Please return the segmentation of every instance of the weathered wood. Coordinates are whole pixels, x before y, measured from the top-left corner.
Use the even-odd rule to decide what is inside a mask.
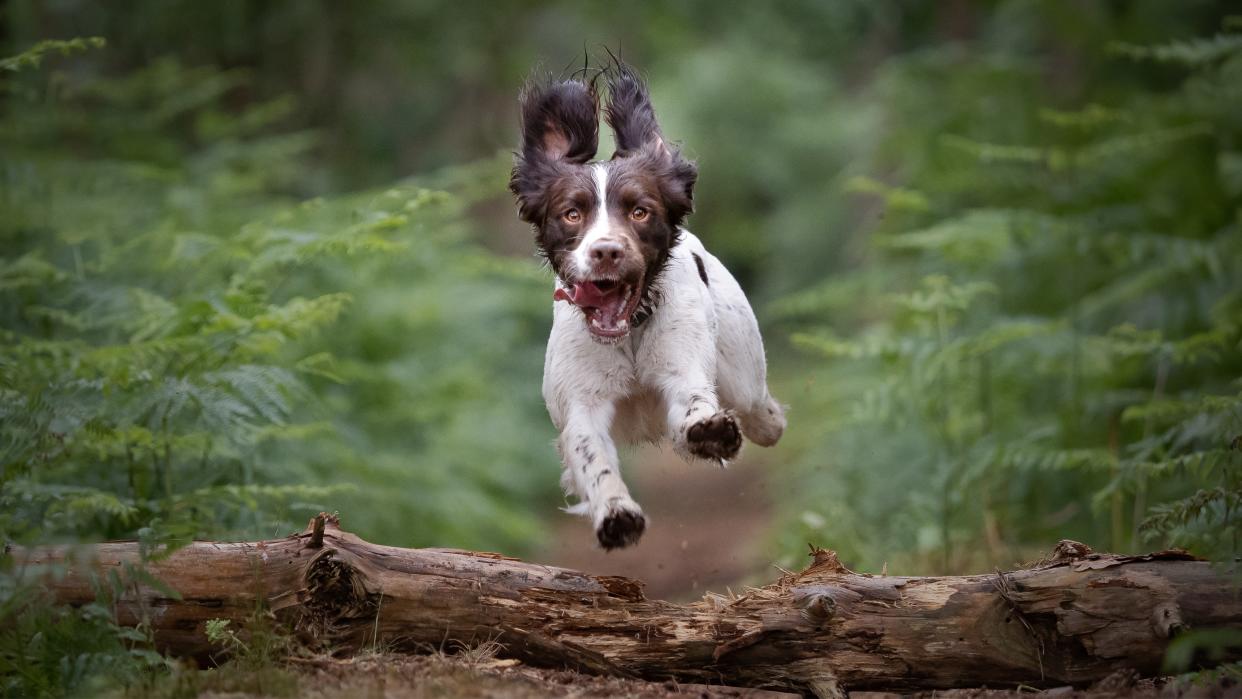
[[[301,535],[254,543],[195,543],[150,566],[151,572],[181,594],[179,600],[139,583],[116,605],[120,624],[134,624],[147,617],[161,646],[174,653],[201,657],[212,650],[203,630],[207,619],[222,618],[242,622],[266,608],[308,642],[342,653],[378,642],[390,648],[415,650],[498,640],[506,655],[533,664],[636,677],[754,686],[834,695],[844,690],[1082,685],[1128,667],[1146,675],[1157,674],[1168,640],[1184,629],[1242,627],[1242,600],[1228,573],[1177,550],[1136,557],[1095,554],[1080,544],[1062,542],[1052,558],[1025,570],[959,577],[864,576],[845,569],[831,551],[815,550],[810,568],[732,599],[714,595],[688,605],[645,599],[640,582],[533,564],[494,554],[434,549],[410,550],[371,544],[341,530],[336,519],[322,516]],[[69,571],[48,581],[50,591],[63,603],[83,604],[95,599],[91,575],[138,561],[138,545],[131,542],[91,546],[92,563],[71,562],[68,548],[11,550],[19,565],[59,568]]]

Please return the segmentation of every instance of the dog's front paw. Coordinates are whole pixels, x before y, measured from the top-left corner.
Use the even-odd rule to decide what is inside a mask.
[[[686,432],[686,447],[691,454],[701,458],[723,463],[736,457],[742,446],[742,435],[735,417],[728,412],[722,411],[689,426]]]
[[[596,534],[601,547],[607,550],[626,547],[637,543],[645,529],[646,519],[638,505],[631,500],[615,498],[609,503],[606,511],[596,527]]]

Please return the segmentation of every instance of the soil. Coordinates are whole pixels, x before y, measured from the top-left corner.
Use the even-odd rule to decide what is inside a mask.
[[[297,697],[301,699],[464,699],[468,698],[541,699],[548,697],[573,697],[577,699],[609,699],[628,696],[638,699],[789,699],[798,695],[764,690],[671,682],[650,682],[620,678],[595,677],[574,672],[531,668],[514,661],[486,658],[473,659],[436,654],[421,656],[375,654],[347,659],[320,658],[299,660],[292,671],[268,669],[252,673],[220,670],[206,671],[170,694],[208,699],[266,699],[270,697]]]
[[[380,696],[397,698],[474,696],[520,699],[544,697],[633,697],[645,699],[663,699],[667,697],[681,697],[772,699],[795,695],[761,690],[700,685],[681,685],[671,682],[659,683],[617,678],[592,677],[574,672],[530,668],[511,661],[493,659],[473,662],[435,656],[404,659],[394,664],[387,659],[371,663],[363,660],[358,671],[348,667],[327,669],[319,674],[320,686],[331,687],[335,685],[346,692],[341,695],[326,693],[323,699],[334,699],[338,696]],[[369,688],[380,692],[355,691]]]
[[[588,676],[574,672],[531,668],[513,660],[502,660],[490,656],[474,657],[436,654],[421,656],[371,654],[348,659],[318,658],[300,660],[291,672],[269,669],[250,674],[229,668],[204,672],[168,695],[197,696],[201,699],[257,699],[271,697],[296,697],[308,699],[432,699],[494,698],[499,699],[540,699],[546,697],[668,699],[706,699],[731,698],[768,699],[791,698],[797,695],[769,690]],[[1001,690],[979,688],[917,693],[905,695],[881,692],[849,692],[848,699],[895,699],[902,696],[924,699],[1209,699],[1242,697],[1242,687],[1228,679],[1190,683],[1113,676],[1086,690],[1063,687],[1040,691],[1028,688]]]

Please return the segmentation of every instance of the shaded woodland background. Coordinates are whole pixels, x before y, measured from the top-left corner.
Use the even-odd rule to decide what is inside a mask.
[[[341,510],[350,530],[376,543],[537,553],[561,520],[553,435],[538,390],[552,285],[505,188],[516,131],[516,91],[531,73],[563,75],[614,50],[648,75],[664,131],[700,163],[691,227],[740,278],[764,326],[776,394],[790,405],[790,431],[776,450],[751,449],[736,469],[755,468],[774,510],[756,528],[770,564],[799,566],[808,542],[836,549],[853,569],[929,573],[977,572],[1036,558],[1062,537],[1121,552],[1177,545],[1222,561],[1237,556],[1242,494],[1242,19],[1224,2],[666,3],[585,7],[571,2],[54,2],[7,1],[0,12],[0,178],[0,537],[22,544],[140,538],[154,557],[193,538],[262,538],[290,533],[319,510]],[[70,613],[44,605],[29,573],[6,564],[0,575],[0,676],[6,694],[62,693],[97,683],[131,683],[165,664],[137,632],[112,626],[106,599],[146,575],[139,567],[101,582],[99,606]]]

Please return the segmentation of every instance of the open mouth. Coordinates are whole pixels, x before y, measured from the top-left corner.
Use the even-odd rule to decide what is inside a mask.
[[[629,284],[613,279],[598,279],[578,282],[555,291],[553,300],[570,302],[583,310],[589,331],[598,338],[615,339],[625,336],[630,330],[630,321],[641,299],[640,284]]]

